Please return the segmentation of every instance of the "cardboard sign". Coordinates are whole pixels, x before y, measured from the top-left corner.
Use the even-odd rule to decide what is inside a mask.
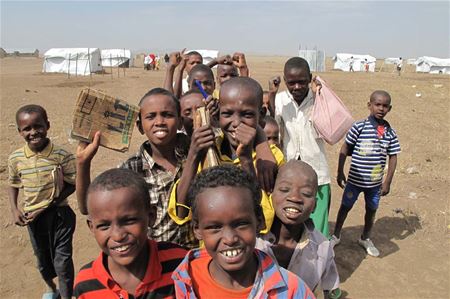
[[[126,152],[129,148],[131,138],[134,127],[139,111],[138,107],[129,104],[122,100],[108,95],[103,92],[88,88],[84,88],[80,93],[78,97],[73,116],[71,136],[75,139],[81,140],[87,142],[92,142],[95,132],[101,131],[101,136],[100,145],[121,152]]]

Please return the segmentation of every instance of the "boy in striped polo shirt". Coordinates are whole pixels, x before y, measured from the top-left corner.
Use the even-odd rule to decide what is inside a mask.
[[[98,298],[106,299],[127,298],[145,299],[150,298],[175,298],[174,284],[171,278],[172,272],[182,260],[186,253],[185,249],[178,245],[166,242],[157,242],[148,238],[148,231],[156,218],[156,207],[150,203],[150,197],[145,179],[132,170],[116,168],[108,170],[99,175],[89,186],[87,197],[88,225],[102,251],[97,259],[83,267],[76,277],[74,291],[76,297],[81,299]]]
[[[73,288],[74,270],[72,258],[72,238],[75,228],[76,217],[74,213],[68,204],[67,197],[75,191],[75,159],[73,155],[65,150],[53,144],[47,137],[47,132],[50,126],[45,109],[38,105],[27,105],[20,108],[16,113],[16,122],[19,133],[26,142],[25,146],[13,152],[8,158],[9,180],[9,196],[14,224],[21,226],[27,226],[33,249],[38,261],[38,268],[49,290],[41,298],[56,298],[58,294],[53,278],[58,277],[59,285],[59,294],[63,298],[71,298]],[[18,205],[18,199],[19,189],[23,189],[23,211]]]
[[[370,239],[370,235],[379,203],[380,197],[388,194],[395,171],[397,162],[397,154],[401,151],[398,139],[395,131],[384,118],[391,109],[391,97],[386,91],[379,90],[372,92],[368,106],[371,115],[366,119],[355,123],[347,134],[346,139],[340,151],[337,178],[338,185],[344,189],[342,201],[337,217],[334,233],[332,240],[335,245],[339,244],[341,230],[348,213],[357,199],[362,191],[365,197],[366,207],[364,230],[358,243],[372,256],[378,256],[379,252]],[[350,169],[347,182],[343,171],[345,162],[348,155],[352,156]],[[387,156],[389,156],[387,174],[383,181],[384,168],[386,164]]]

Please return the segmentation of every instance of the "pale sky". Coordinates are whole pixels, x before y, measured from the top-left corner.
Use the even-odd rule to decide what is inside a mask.
[[[136,1],[46,1],[1,1],[1,48],[38,48],[41,52],[54,47],[128,48],[133,51],[144,50],[162,53],[178,49],[212,49],[227,53],[237,51],[252,54],[297,55],[299,47],[311,49],[316,47],[325,51],[328,57],[340,52],[356,54],[369,54],[379,58],[431,56],[446,58],[450,57],[450,1],[388,1],[384,2],[354,1],[208,1]]]

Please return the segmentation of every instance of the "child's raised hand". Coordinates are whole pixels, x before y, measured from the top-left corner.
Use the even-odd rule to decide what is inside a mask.
[[[275,95],[278,91],[281,81],[280,76],[275,76],[269,79],[269,93],[274,93]]]
[[[219,105],[217,100],[215,99],[210,95],[205,100],[204,98],[205,105],[208,111],[209,111],[210,119],[213,120],[217,121],[218,120],[219,112]]]
[[[209,125],[203,125],[194,130],[191,137],[191,142],[188,157],[192,159],[202,159],[206,153],[206,149],[214,145],[214,133]]]
[[[239,52],[235,52],[233,55],[232,60],[233,64],[237,67],[240,68],[247,67],[247,65],[244,53]]]
[[[77,162],[80,163],[90,162],[92,160],[96,153],[100,145],[101,132],[97,131],[94,136],[92,143],[88,143],[81,141],[80,141],[76,151],[76,154]]]
[[[232,65],[233,64],[232,59],[232,57],[231,56],[227,54],[228,55],[224,55],[218,58],[217,59],[217,63],[220,64]]]
[[[184,53],[185,49],[183,49],[182,52],[174,52],[170,53],[169,58],[169,66],[176,67],[179,65],[182,60],[182,53]]]
[[[239,144],[239,145],[236,150],[236,155],[240,157],[241,155],[251,156],[253,149],[254,142],[256,135],[256,129],[247,125],[243,123],[240,123],[238,127],[236,128],[235,133],[235,139]]]
[[[336,180],[337,178],[337,183],[343,190],[345,187],[345,185],[347,182],[345,175],[343,172],[338,172],[337,176]]]

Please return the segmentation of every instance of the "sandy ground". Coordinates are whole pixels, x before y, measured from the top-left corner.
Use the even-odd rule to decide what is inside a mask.
[[[450,298],[449,255],[449,158],[449,76],[413,73],[411,66],[399,78],[392,67],[384,67],[383,72],[371,73],[346,73],[338,71],[330,71],[319,74],[329,83],[351,111],[356,119],[365,118],[368,113],[366,103],[371,92],[376,89],[387,89],[393,97],[393,108],[387,118],[398,133],[402,148],[390,195],[382,199],[374,228],[373,240],[382,252],[379,258],[368,257],[356,242],[362,229],[364,206],[361,200],[351,212],[343,230],[342,243],[336,249],[336,258],[342,282],[341,287],[347,298]],[[7,192],[7,157],[10,152],[23,145],[23,141],[17,133],[14,121],[15,112],[20,106],[30,103],[41,104],[47,109],[51,124],[49,136],[55,142],[75,152],[76,142],[68,138],[71,124],[71,116],[76,97],[83,86],[91,86],[134,103],[150,88],[162,85],[164,71],[145,72],[142,68],[127,69],[125,74],[114,69],[112,76],[109,69],[108,74],[69,78],[64,74],[41,74],[42,60],[33,58],[6,58],[0,60],[1,96],[1,129],[0,174],[1,178],[0,223],[1,230],[0,241],[0,292],[3,298],[40,298],[44,288],[38,273],[26,229],[12,225]],[[99,250],[85,223],[85,217],[79,213],[74,196],[69,200],[77,215],[77,227],[74,237],[74,261],[76,270],[98,255]],[[266,88],[268,78],[274,75],[280,75],[286,57],[247,57],[252,76]],[[136,150],[144,138],[135,129],[130,152],[123,154],[101,148],[93,164],[93,175],[115,166]],[[340,144],[326,148],[332,175],[332,201],[330,214],[330,226],[332,231],[342,192],[334,181]],[[416,92],[420,92],[422,97],[416,97]]]

